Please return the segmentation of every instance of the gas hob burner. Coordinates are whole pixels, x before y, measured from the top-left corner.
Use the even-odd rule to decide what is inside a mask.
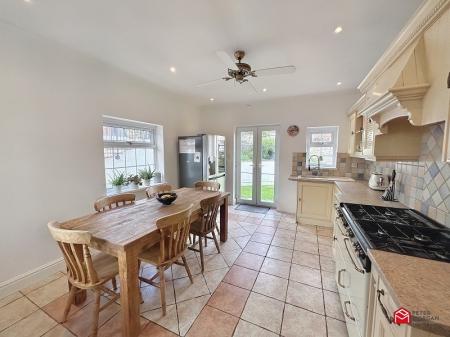
[[[387,235],[386,231],[385,233],[380,227],[377,231],[376,235],[379,237],[386,237]]]
[[[428,236],[421,234],[415,234],[414,236],[414,240],[418,241],[418,242],[426,244],[431,243],[432,243],[432,239]]]
[[[396,214],[392,212],[391,212],[388,208],[384,213],[385,216],[390,217],[395,217],[396,215]]]
[[[445,251],[438,251],[434,252],[434,255],[439,259],[443,260],[450,261],[450,255],[449,255],[450,253]]]

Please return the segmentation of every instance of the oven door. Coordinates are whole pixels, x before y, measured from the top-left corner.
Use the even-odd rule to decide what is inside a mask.
[[[358,258],[353,246],[351,240],[348,236],[342,235],[335,240],[336,252],[336,280],[341,300],[342,306],[347,323],[350,337],[353,337],[350,333],[355,330],[353,325],[356,325],[356,330],[358,334],[354,336],[365,337],[365,331],[367,311],[368,301],[369,279],[369,274],[364,269]]]

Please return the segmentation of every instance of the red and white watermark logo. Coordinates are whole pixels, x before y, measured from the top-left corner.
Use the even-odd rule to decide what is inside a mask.
[[[394,323],[399,325],[402,324],[410,324],[411,322],[411,312],[402,307],[401,307],[394,312]]]

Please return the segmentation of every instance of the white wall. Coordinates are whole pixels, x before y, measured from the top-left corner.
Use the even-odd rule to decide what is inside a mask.
[[[302,96],[257,102],[247,106],[247,104],[226,104],[222,105],[212,104],[201,108],[200,125],[202,132],[226,135],[227,143],[227,191],[233,191],[233,170],[234,166],[233,159],[234,137],[235,128],[239,126],[264,125],[271,125],[276,124],[281,125],[279,179],[279,210],[293,213],[296,209],[296,183],[287,180],[291,172],[292,158],[292,152],[305,152],[306,146],[305,129],[309,126],[325,126],[336,125],[340,126],[339,141],[339,152],[347,152],[349,128],[346,112],[358,97],[358,92],[344,92]],[[298,125],[301,131],[297,137],[289,137],[286,132],[287,127],[293,124]]]
[[[197,129],[197,109],[188,101],[100,62],[42,38],[27,34],[15,28],[0,23],[0,177],[1,181],[0,206],[0,283],[61,257],[45,226],[50,219],[63,220],[91,212],[93,201],[104,193],[104,172],[101,118],[103,114],[164,125],[166,179],[172,183],[177,184],[177,135],[194,133]]]

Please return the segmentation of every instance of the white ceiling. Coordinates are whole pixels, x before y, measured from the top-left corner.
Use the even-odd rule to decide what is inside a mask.
[[[195,97],[200,102],[209,102],[209,97],[215,97],[215,103],[254,100],[355,88],[423,0],[197,0],[27,0],[0,0],[0,20],[12,23],[22,28],[44,35],[171,90]],[[222,82],[206,87],[196,88],[196,84],[224,76],[226,68],[216,54],[219,49],[232,54],[235,49],[244,49],[247,55],[244,61],[252,65],[253,69],[293,64],[297,67],[296,74],[253,79],[258,89],[267,88],[267,92],[255,93],[248,87]],[[345,30],[336,36],[333,32],[339,24]],[[177,69],[175,75],[168,70],[172,65]],[[339,87],[335,86],[338,81],[344,83]]]

